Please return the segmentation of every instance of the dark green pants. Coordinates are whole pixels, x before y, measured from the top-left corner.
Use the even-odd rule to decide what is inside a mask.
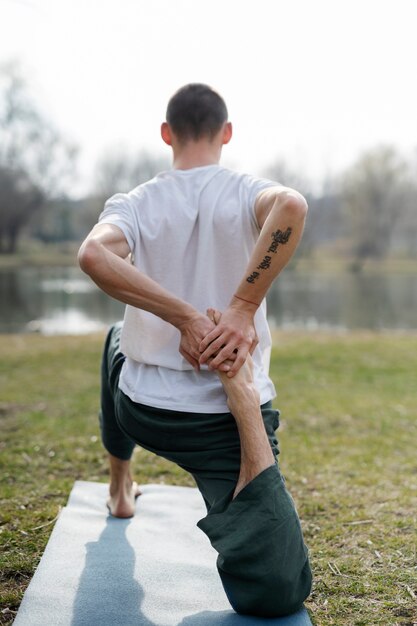
[[[299,609],[311,590],[311,570],[297,512],[279,469],[277,458],[279,452],[275,431],[278,427],[278,412],[268,403],[261,407],[266,430],[277,462],[256,477],[232,501],[232,495],[238,478],[240,465],[240,443],[236,422],[231,414],[189,413],[156,408],[132,402],[118,387],[118,380],[124,357],[119,350],[121,324],[113,326],[107,337],[103,357],[100,423],[103,445],[112,455],[125,460],[129,459],[136,444],[174,462],[192,474],[204,499],[208,513],[198,524],[208,537],[218,553],[217,566],[227,596],[234,610],[239,613],[270,617],[276,617],[291,614]]]

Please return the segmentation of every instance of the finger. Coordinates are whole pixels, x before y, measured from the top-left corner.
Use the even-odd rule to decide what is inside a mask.
[[[182,356],[191,364],[196,371],[200,371],[200,365],[198,360],[194,358],[193,357],[192,355],[187,352],[181,347],[180,347],[179,351]]]
[[[216,339],[220,336],[222,331],[217,327],[216,327],[209,333],[204,338],[200,343],[199,347],[200,353],[204,352],[208,346],[210,344]]]
[[[217,326],[221,320],[222,314],[220,311],[216,310],[214,310],[214,321]]]
[[[206,362],[210,357],[217,356],[217,353],[228,343],[224,339],[222,335],[212,342],[200,356],[199,359],[200,364]]]
[[[195,360],[198,364],[199,363],[200,353],[196,351],[190,350],[192,349],[188,349],[183,351],[187,354],[189,358],[193,359],[194,362]]]
[[[247,346],[240,349],[237,357],[232,367],[228,373],[226,374],[229,378],[233,377],[239,370],[245,362],[249,351],[248,347]]]
[[[226,373],[229,371],[230,371],[232,364],[233,366],[233,361],[229,359],[228,359],[224,361],[218,366],[217,371]],[[214,358],[212,357],[209,361],[208,363],[212,362]]]
[[[227,360],[223,361],[223,362],[219,367],[218,369],[220,369],[223,371],[229,371],[230,369],[237,357],[237,352],[233,352]],[[215,356],[210,357],[206,362],[207,365],[210,365],[213,361],[217,355],[213,355]],[[225,365],[226,367],[224,368],[221,366]]]
[[[208,367],[211,369],[217,369],[224,361],[229,359],[233,356],[234,344],[224,346],[218,353]]]
[[[207,315],[211,322],[212,321],[215,325],[215,317],[214,313],[215,313],[213,308],[208,308],[206,312]]]
[[[221,312],[211,307],[207,309],[206,313],[209,318],[213,323],[217,325],[220,321],[222,314]]]
[[[253,341],[251,346],[249,350],[250,354],[253,355],[253,353],[257,346],[259,342],[258,337],[256,337]]]
[[[232,364],[233,366],[233,361],[229,359],[227,359],[227,360],[220,364],[218,368],[217,367],[218,371],[222,372],[226,372],[230,371]]]

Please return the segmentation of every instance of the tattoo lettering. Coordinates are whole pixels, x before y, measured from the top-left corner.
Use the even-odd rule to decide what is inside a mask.
[[[246,281],[253,284],[255,281],[259,276],[260,275],[259,272],[254,271],[246,280],[248,280]]]
[[[270,246],[267,251],[271,253],[276,253],[279,245],[285,245],[288,241],[290,237],[292,232],[292,228],[288,227],[285,232],[284,232],[279,229],[271,234],[272,242]],[[271,264],[272,257],[266,254],[263,259],[256,269],[259,270],[268,270]],[[259,278],[260,274],[258,271],[253,271],[251,275],[246,278],[246,281],[252,284]]]
[[[285,245],[288,241],[292,232],[292,228],[288,227],[285,232],[284,232],[279,229],[272,233],[272,242],[270,246],[267,251],[269,252],[276,253],[278,248],[280,244]]]
[[[257,269],[268,269],[270,266],[272,257],[270,256],[265,256],[261,263],[257,266]]]

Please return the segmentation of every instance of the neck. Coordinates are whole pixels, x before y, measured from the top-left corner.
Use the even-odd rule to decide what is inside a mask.
[[[174,147],[173,162],[173,169],[188,169],[210,165],[218,164],[220,160],[222,147],[215,143],[210,143],[206,141],[200,141],[196,142],[189,142],[180,147]]]

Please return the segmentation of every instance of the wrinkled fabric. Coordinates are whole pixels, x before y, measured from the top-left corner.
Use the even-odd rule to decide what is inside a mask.
[[[279,617],[296,612],[310,593],[312,578],[307,549],[294,502],[286,487],[277,459],[279,451],[275,430],[279,427],[279,412],[271,407],[271,402],[262,405],[261,409],[268,438],[275,457],[275,463],[259,474],[232,499],[240,468],[240,442],[236,423],[231,413],[190,413],[157,408],[135,403],[118,388],[118,377],[124,358],[119,349],[120,324],[110,330],[103,355],[100,423],[103,445],[112,455],[125,460],[129,459],[136,444],[179,465],[193,476],[206,504],[207,515],[196,524],[207,536],[218,553],[217,568],[230,604],[238,613],[268,617]]]

